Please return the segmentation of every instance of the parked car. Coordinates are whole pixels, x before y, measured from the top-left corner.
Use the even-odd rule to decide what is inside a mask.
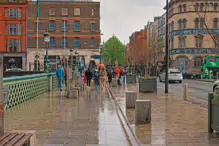
[[[214,82],[213,87],[213,92],[215,96],[216,93],[216,87],[219,87],[219,80],[218,80]]]
[[[182,72],[180,70],[176,69],[169,69],[169,74],[168,75],[169,79],[169,83],[172,82],[177,82],[182,83],[183,77]],[[165,71],[163,72],[159,75],[159,78],[160,82],[164,82],[165,80]]]
[[[6,69],[6,72],[22,72],[23,70],[19,68],[9,68],[11,69]]]

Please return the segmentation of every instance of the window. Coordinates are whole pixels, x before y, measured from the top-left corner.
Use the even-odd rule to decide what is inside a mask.
[[[216,3],[214,3],[214,11],[217,11],[218,9],[218,4]]]
[[[178,22],[178,29],[181,30],[182,30],[182,22],[181,18]]]
[[[219,19],[218,18],[214,18],[213,23],[213,28],[218,29],[219,27]]]
[[[21,9],[17,8],[19,9],[9,9],[10,11],[10,18],[21,18]]]
[[[185,3],[183,6],[183,11],[186,12],[187,11],[187,7]]]
[[[195,21],[195,28],[204,28],[204,18],[196,18]]]
[[[74,16],[80,16],[80,8],[74,8]]]
[[[171,49],[174,49],[174,36],[171,40]]]
[[[199,3],[196,3],[195,6],[195,11],[199,11]]]
[[[95,10],[93,8],[91,14],[93,17],[95,14]]]
[[[74,48],[80,48],[80,38],[75,38],[74,41]]]
[[[5,17],[8,18],[8,13],[9,15],[8,11],[8,8],[5,8]]]
[[[196,43],[196,47],[199,48],[203,48],[203,36],[201,35],[197,35],[199,36],[195,36]]]
[[[179,5],[179,9],[178,7],[180,14],[182,11],[182,5]]]
[[[68,8],[62,8],[62,16],[68,16]]]
[[[200,7],[200,11],[204,11],[204,3],[201,3]]]
[[[21,35],[21,30],[22,32],[21,28],[21,24],[10,24],[10,35]]]
[[[219,48],[219,35],[214,35],[213,39],[214,37],[214,42],[213,40],[215,48]]]
[[[186,36],[180,36],[179,39],[179,48],[186,48]]]
[[[62,41],[62,48],[68,48],[68,39],[67,38],[63,38]]]
[[[174,22],[172,22],[172,31],[174,31]],[[163,33],[162,32],[162,34],[163,34]]]
[[[49,24],[49,31],[56,31],[56,25],[55,21],[50,21]]]
[[[194,60],[194,67],[197,67],[198,68],[202,66],[203,59],[200,57],[196,57]]]
[[[93,38],[91,38],[91,47],[94,48],[95,46],[95,39]]]
[[[22,51],[21,46],[21,41],[19,40],[10,40],[10,45],[9,43],[10,51],[11,52],[21,52]]]
[[[67,32],[68,30],[68,22],[66,21],[62,21],[62,31],[65,32],[63,31]]]
[[[55,16],[55,8],[49,8],[49,16]]]
[[[6,48],[6,52],[9,52],[8,47],[8,40],[5,41]]]
[[[80,31],[80,21],[75,21],[74,24],[74,31]]]
[[[183,21],[183,29],[186,29],[187,27],[187,20],[185,18]]]
[[[52,37],[50,39],[50,48],[56,48],[56,39]]]
[[[91,31],[94,32],[95,30],[95,23],[91,23]]]
[[[6,30],[5,34],[8,35],[8,24],[6,24]]]

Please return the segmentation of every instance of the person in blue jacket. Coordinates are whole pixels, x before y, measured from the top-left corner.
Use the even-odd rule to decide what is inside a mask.
[[[58,87],[60,90],[61,92],[62,90],[62,84],[65,74],[64,70],[62,69],[61,65],[59,65],[57,71],[56,70],[56,75],[58,79]]]

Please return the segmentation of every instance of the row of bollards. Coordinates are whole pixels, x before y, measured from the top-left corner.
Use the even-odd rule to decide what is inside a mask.
[[[143,100],[137,99],[138,95],[138,91],[127,91],[125,92],[126,102],[126,108],[135,108],[135,124],[137,125],[142,124],[146,124],[151,122],[151,101],[149,100]]]

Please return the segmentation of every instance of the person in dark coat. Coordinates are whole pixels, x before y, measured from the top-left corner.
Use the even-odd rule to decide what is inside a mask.
[[[93,74],[92,73],[90,69],[91,68],[88,68],[85,73],[85,75],[87,78],[87,86],[90,87]]]

